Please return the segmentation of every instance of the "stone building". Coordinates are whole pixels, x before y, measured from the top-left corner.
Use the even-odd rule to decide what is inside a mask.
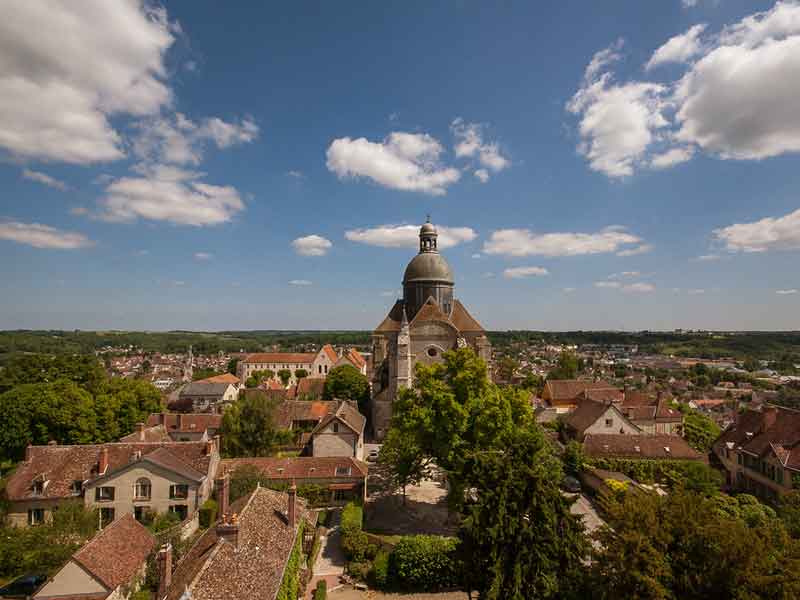
[[[454,278],[451,268],[438,249],[438,234],[434,225],[427,221],[419,231],[419,252],[407,265],[403,279],[403,298],[397,301],[381,324],[374,330],[372,338],[373,364],[371,419],[374,435],[379,439],[383,438],[388,428],[392,412],[392,404],[400,389],[413,386],[415,365],[441,362],[443,353],[448,350],[469,346],[488,364],[491,359],[491,346],[483,328],[454,296]]]

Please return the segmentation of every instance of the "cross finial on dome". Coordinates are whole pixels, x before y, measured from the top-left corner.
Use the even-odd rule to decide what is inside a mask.
[[[431,217],[429,212],[427,215],[427,217],[426,222],[429,223],[431,222]]]

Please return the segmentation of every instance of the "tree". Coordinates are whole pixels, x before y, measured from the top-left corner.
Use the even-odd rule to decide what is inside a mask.
[[[556,380],[575,379],[580,369],[580,364],[577,355],[571,352],[564,351],[560,355],[556,367],[549,372],[548,379]]]
[[[277,372],[278,376],[284,386],[288,385],[292,375],[291,371],[288,369],[282,369]]]
[[[403,504],[406,505],[406,488],[410,485],[416,485],[425,477],[429,460],[421,451],[414,438],[398,426],[390,428],[380,452],[379,460],[389,471],[393,483],[401,488],[402,492]]]
[[[192,377],[193,381],[196,381],[219,375],[223,374],[222,373],[212,368],[197,368],[193,370]]]
[[[506,383],[511,383],[515,372],[519,367],[519,362],[510,357],[506,356],[501,358],[498,364],[497,370],[497,374],[500,381]]]
[[[231,358],[227,365],[227,372],[236,376],[238,368],[238,364],[241,360],[238,358]]]
[[[301,379],[308,377],[308,371],[305,369],[296,369],[294,373],[295,378],[299,381]]]
[[[708,417],[696,411],[691,411],[684,416],[684,437],[690,446],[702,453],[708,453],[715,440],[718,438],[721,432],[720,429],[714,421]]]
[[[343,365],[330,370],[325,380],[323,391],[323,398],[326,400],[339,399],[349,400],[357,402],[360,411],[366,415],[369,398],[369,383],[366,377],[357,369],[350,365]]]
[[[259,390],[247,391],[240,399],[224,412],[222,425],[223,453],[228,457],[255,456],[268,456],[275,451],[278,447],[291,441],[291,433],[278,428],[275,419],[275,413],[278,402]]]
[[[585,457],[582,445],[578,442],[573,440],[568,443],[563,454],[563,458],[564,468],[567,474],[574,476],[578,476],[585,468]]]

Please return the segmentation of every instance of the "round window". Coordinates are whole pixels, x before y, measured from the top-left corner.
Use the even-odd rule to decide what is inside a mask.
[[[427,351],[428,356],[432,357],[432,358],[437,356],[437,349],[432,347],[430,348],[428,348]]]

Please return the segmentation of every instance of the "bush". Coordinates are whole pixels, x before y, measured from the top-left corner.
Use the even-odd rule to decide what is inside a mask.
[[[327,585],[325,579],[319,581],[316,588],[314,592],[313,600],[326,600],[327,594]]]
[[[217,502],[210,498],[205,501],[199,510],[199,523],[202,528],[207,528],[216,522],[218,507]]]
[[[386,588],[388,581],[389,557],[390,556],[388,552],[382,550],[377,553],[372,564],[372,569],[369,575],[370,584],[375,588],[382,589]]]
[[[341,541],[342,549],[346,558],[350,561],[360,561],[368,558],[370,547],[375,548],[369,543],[367,534],[360,530],[354,530],[352,531],[342,531]]]
[[[360,581],[367,581],[367,579],[371,570],[371,563],[364,561],[348,562],[347,570],[351,577]]]
[[[351,502],[343,508],[341,518],[341,526],[342,532],[361,530],[363,521],[363,512],[362,507]]]
[[[404,589],[412,589],[416,591],[432,591],[453,588],[459,584],[460,570],[456,556],[458,540],[454,538],[424,535],[405,537],[399,542],[390,555],[388,563],[388,580],[394,586]]]

